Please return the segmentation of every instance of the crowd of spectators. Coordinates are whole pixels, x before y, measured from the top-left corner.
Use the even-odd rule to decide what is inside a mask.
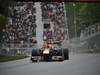
[[[62,2],[58,3],[60,2],[44,2],[46,3],[42,2],[41,4],[42,12],[42,19],[43,21],[47,20],[53,22],[53,27],[55,36],[64,36],[65,34],[65,29],[64,31],[65,23],[64,13],[65,15],[64,10],[64,6]]]
[[[3,29],[3,42],[10,43],[31,43],[35,41],[34,38],[35,35],[36,37],[36,32],[35,34],[36,30],[36,8],[34,7],[34,3],[32,2],[17,2],[15,6],[13,7],[9,7],[10,12],[11,11],[9,15],[9,25],[8,23],[5,27],[5,29]]]
[[[36,40],[34,40],[34,36],[36,36],[36,10],[35,6],[33,2],[17,2],[15,6],[13,7],[9,7],[10,13],[8,19],[9,17],[9,25],[8,23],[5,27],[5,29],[3,29],[3,40],[1,41],[8,43],[29,43],[36,42]],[[54,29],[53,33],[57,35],[54,36],[60,35],[58,36],[64,36],[65,32],[63,29],[65,25],[64,12],[64,8],[63,3],[55,2],[41,2],[42,16],[42,20],[45,21],[43,20],[48,20],[52,22],[53,22],[53,29]],[[52,31],[49,33],[49,30],[45,30],[48,32],[43,33],[48,36],[50,35],[50,36],[53,34],[51,33]],[[51,38],[52,38],[52,37],[48,37]]]

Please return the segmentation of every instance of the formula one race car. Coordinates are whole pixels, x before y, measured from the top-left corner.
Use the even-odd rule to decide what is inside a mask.
[[[32,50],[31,58],[32,62],[43,61],[62,61],[70,59],[69,58],[69,54],[68,49],[56,48],[42,48],[44,49]]]

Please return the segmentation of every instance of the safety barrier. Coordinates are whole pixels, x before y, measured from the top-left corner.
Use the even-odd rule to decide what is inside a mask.
[[[10,44],[6,43],[0,43],[0,55],[8,55],[12,56],[19,55],[29,55],[30,54],[32,49],[36,48],[36,44],[31,43],[31,44],[26,43],[28,44],[14,44],[8,43]]]

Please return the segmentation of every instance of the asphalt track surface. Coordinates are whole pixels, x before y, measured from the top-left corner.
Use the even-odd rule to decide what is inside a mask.
[[[0,75],[100,75],[100,54],[70,54],[69,59],[70,60],[66,60],[62,62],[44,62],[32,63],[30,60],[30,58],[23,59],[9,62],[1,63],[0,64]]]

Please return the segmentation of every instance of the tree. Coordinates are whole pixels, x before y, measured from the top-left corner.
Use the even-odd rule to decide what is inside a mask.
[[[10,10],[9,12],[9,7],[12,6],[14,6],[15,2],[14,0],[0,0],[0,40],[2,37],[1,33],[2,35],[2,29],[6,26],[4,25],[8,23],[8,22],[7,18],[9,14]]]
[[[100,3],[92,2],[91,3],[87,2],[65,2],[66,8],[67,13],[66,13],[68,21],[68,23],[69,27],[68,25],[69,29],[69,30],[73,30],[68,32],[72,32],[74,33],[69,35],[74,35],[75,33],[74,34],[75,30],[75,26],[73,21],[76,20],[76,27],[77,35],[79,36],[80,35],[80,31],[86,28],[87,28],[87,27],[99,22],[100,21],[100,17],[98,16],[100,16],[100,12],[99,7],[100,9]],[[69,21],[72,23],[73,24],[69,24]],[[70,38],[74,37],[76,36],[72,36]],[[75,4],[75,6],[72,5]],[[72,17],[73,16],[75,17]]]

